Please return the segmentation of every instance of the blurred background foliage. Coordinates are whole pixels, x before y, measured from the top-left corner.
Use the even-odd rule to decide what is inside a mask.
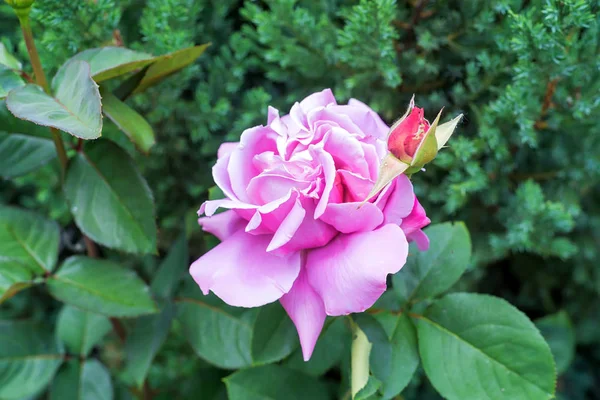
[[[426,171],[414,177],[416,191],[433,221],[465,220],[474,240],[474,262],[459,288],[503,296],[534,319],[558,314],[562,325],[575,332],[576,351],[559,380],[560,395],[569,400],[600,398],[600,148],[600,4],[593,0],[406,1],[380,0],[100,0],[88,1],[38,0],[32,18],[43,63],[50,76],[71,55],[90,47],[121,45],[158,55],[196,44],[213,43],[196,64],[130,101],[152,123],[158,139],[149,157],[133,153],[155,194],[161,249],[166,250],[177,236],[184,218],[192,228],[195,213],[213,185],[211,171],[220,142],[237,140],[244,129],[265,122],[268,104],[287,112],[293,103],[309,94],[330,86],[341,103],[353,97],[371,105],[389,124],[403,112],[412,94],[431,120],[442,106],[445,120],[461,111],[466,116],[449,145]],[[157,389],[156,398],[211,398],[225,395],[219,379],[229,373],[191,356],[177,321],[150,371],[149,385]],[[59,190],[57,164],[11,181],[0,181],[0,201],[42,211],[68,225],[70,217]],[[23,60],[28,60],[17,22],[8,6],[0,4],[0,39]],[[407,399],[440,398],[418,375],[401,397]],[[19,294],[0,314],[15,316],[53,311],[30,309],[31,301]],[[204,253],[208,240],[194,226],[190,245],[191,257]],[[101,355],[110,366],[118,366],[122,358],[108,338]],[[157,262],[147,258],[139,267],[150,278]],[[334,368],[325,375],[326,380],[340,380],[340,372]],[[110,138],[115,128],[107,120],[104,134]]]

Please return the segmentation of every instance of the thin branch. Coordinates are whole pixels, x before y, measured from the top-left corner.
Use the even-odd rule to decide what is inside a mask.
[[[37,84],[42,87],[47,94],[50,94],[50,88],[44,72],[34,40],[29,18],[29,10],[25,13],[17,13],[26,45]],[[68,160],[60,132],[57,129],[51,128],[50,129],[62,170],[62,176],[63,178],[67,167]]]
[[[427,5],[429,1],[427,0],[419,0],[416,4],[414,8],[411,23],[413,29],[417,24],[422,17],[424,17],[423,13],[422,12],[423,10]]]
[[[382,309],[373,308],[369,308],[366,312],[369,314],[375,315],[380,313],[387,312],[392,315],[394,315],[398,316],[402,315],[404,311],[402,310],[393,311]]]
[[[546,89],[541,110],[540,115],[534,125],[535,129],[543,129],[547,127],[547,123],[543,119],[547,113],[552,104],[552,99],[554,95],[559,78],[554,78],[547,83]]]
[[[523,181],[531,179],[537,181],[541,181],[553,179],[557,177],[563,170],[551,170],[553,171],[548,171],[529,173],[514,173],[509,175],[509,178],[515,181]]]
[[[415,85],[409,86],[411,85],[401,85],[399,88],[400,91],[404,93],[408,93],[412,94],[417,93],[427,93],[433,90],[439,89],[445,85],[447,81],[441,79],[434,81],[426,82],[422,84]]]

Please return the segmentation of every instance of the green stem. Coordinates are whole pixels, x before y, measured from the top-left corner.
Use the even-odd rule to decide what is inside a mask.
[[[369,358],[372,345],[368,340],[366,335],[354,321],[351,321],[353,330],[353,339],[351,349],[351,387],[352,399],[354,399],[356,395],[361,389],[365,387],[369,378]]]
[[[36,84],[41,85],[45,92],[49,94],[49,86],[43,70],[41,64],[40,58],[36,48],[30,23],[28,14],[18,14],[19,20],[26,45],[36,80]]]
[[[50,128],[52,136],[53,142],[54,142],[59,159],[64,176],[66,170],[68,161],[63,141],[58,130],[54,128]]]
[[[37,52],[29,19],[29,12],[17,12],[25,42],[27,48],[37,84],[42,87],[47,94],[50,94],[50,88],[42,67],[38,52]],[[67,157],[63,141],[58,130],[54,128],[50,128],[52,136],[61,166],[63,174],[63,176],[67,166]]]

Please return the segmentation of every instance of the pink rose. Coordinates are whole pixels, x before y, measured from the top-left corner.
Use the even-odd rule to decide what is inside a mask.
[[[226,195],[225,199],[204,202],[199,212],[207,215],[198,221],[204,230],[216,236],[223,242],[192,264],[189,271],[205,295],[211,291],[232,306],[255,307],[279,300],[297,327],[305,361],[310,358],[326,317],[361,312],[372,306],[386,289],[386,276],[399,271],[406,261],[409,240],[415,240],[421,250],[428,247],[428,239],[421,229],[430,222],[418,201],[408,178],[401,174],[363,206],[358,208],[377,180],[381,160],[387,152],[386,140],[389,128],[372,109],[357,100],[350,100],[349,105],[338,105],[331,91],[328,89],[311,95],[293,106],[288,115],[280,116],[276,109],[269,107],[267,125],[248,129],[243,132],[239,143],[224,143],[219,150],[217,163],[213,169],[214,180]],[[215,215],[218,208],[230,209]]]

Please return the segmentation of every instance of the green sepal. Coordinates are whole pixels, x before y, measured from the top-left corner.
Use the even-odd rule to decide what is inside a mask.
[[[359,207],[363,205],[397,177],[406,171],[410,167],[409,164],[402,162],[390,153],[387,153],[383,160],[382,160],[377,179],[371,191],[363,201]]]
[[[28,17],[32,6],[35,0],[5,0],[7,4],[11,6],[19,18],[19,19]]]
[[[436,156],[438,151],[438,147],[436,138],[435,134],[438,123],[442,113],[443,109],[441,109],[436,118],[425,135],[423,140],[415,152],[411,165],[412,166],[421,168],[423,166],[434,159]]]

